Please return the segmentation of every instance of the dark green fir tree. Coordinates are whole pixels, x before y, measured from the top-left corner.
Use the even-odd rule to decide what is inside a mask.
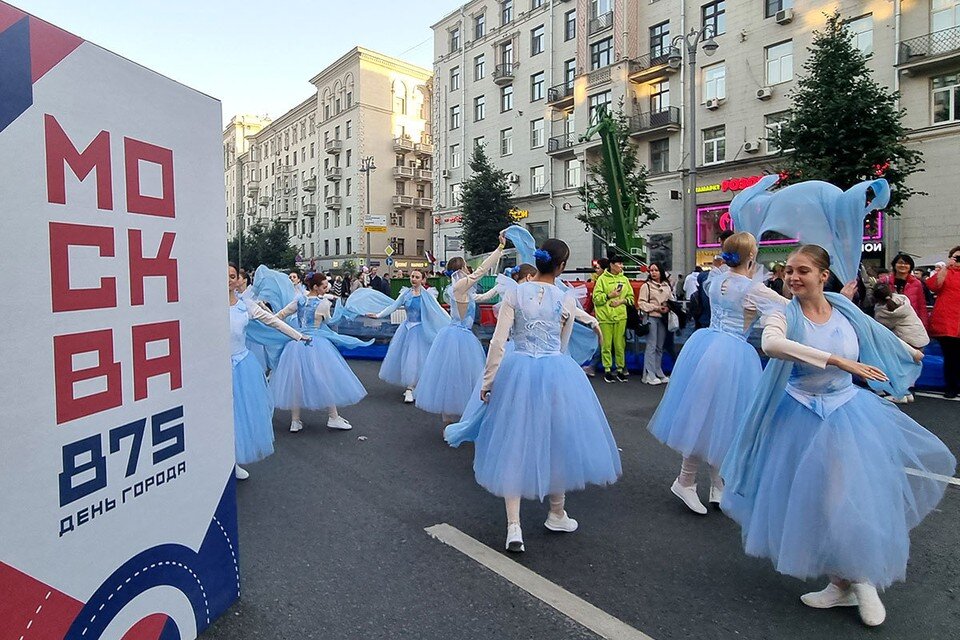
[[[255,224],[236,238],[228,242],[227,250],[230,261],[251,272],[262,264],[275,269],[291,269],[295,266],[296,256],[296,251],[289,243],[288,227],[285,223],[275,222],[271,225]]]
[[[845,190],[864,180],[885,177],[892,189],[890,204],[885,210],[888,215],[897,215],[905,202],[914,195],[927,195],[910,187],[907,177],[922,170],[922,154],[905,145],[906,129],[903,124],[905,110],[897,108],[897,94],[877,83],[867,63],[873,54],[864,54],[855,46],[852,36],[840,14],[836,12],[828,16],[824,29],[816,32],[800,77],[790,95],[792,102],[791,117],[768,139],[785,151],[781,173],[787,176],[782,185],[809,180],[824,180]]]
[[[462,183],[461,199],[463,211],[462,220],[464,248],[471,254],[486,253],[495,249],[499,242],[498,234],[513,222],[510,212],[513,207],[506,172],[496,168],[491,164],[482,145],[476,145],[470,161],[472,175]]]

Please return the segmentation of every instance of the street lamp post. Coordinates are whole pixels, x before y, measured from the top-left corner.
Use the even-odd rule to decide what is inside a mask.
[[[686,44],[686,62],[688,78],[687,87],[687,102],[686,127],[688,131],[687,174],[688,185],[683,223],[684,241],[684,251],[687,255],[688,267],[692,270],[696,260],[696,241],[695,237],[696,211],[697,143],[696,112],[696,79],[697,75],[696,66],[697,47],[702,41],[703,51],[707,56],[712,56],[720,46],[713,40],[714,30],[713,25],[706,25],[698,29],[692,28],[688,34],[677,36],[673,39],[668,59],[669,66],[674,69],[678,69],[684,61],[680,43]]]
[[[371,195],[370,188],[370,178],[371,174],[376,168],[373,155],[361,159],[359,171],[365,174],[366,178],[366,210],[364,220],[364,226],[369,228],[370,204],[370,199]],[[371,235],[368,230],[366,233],[366,266],[370,268],[371,258]]]

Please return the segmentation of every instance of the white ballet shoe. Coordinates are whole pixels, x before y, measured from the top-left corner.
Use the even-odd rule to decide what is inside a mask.
[[[855,582],[851,584],[851,590],[855,595],[858,605],[859,614],[864,624],[868,626],[879,626],[884,622],[886,615],[885,607],[880,599],[876,588],[872,584],[865,582]]]
[[[290,432],[294,433],[302,431],[304,427],[303,423],[299,420],[292,420],[290,428]]]
[[[813,608],[823,609],[837,607],[849,607],[858,605],[858,600],[852,589],[842,589],[831,582],[821,591],[808,593],[801,596],[802,603]]]
[[[329,418],[327,423],[327,427],[332,429],[343,430],[348,430],[352,429],[352,425],[343,418],[339,416],[335,418]]]
[[[511,523],[513,524],[508,524],[507,531],[506,543],[505,547],[507,551],[519,553],[524,551],[524,545],[522,537],[522,531],[520,525]]]
[[[414,402],[413,392],[409,389],[405,389],[403,397],[403,402],[408,404]]]
[[[577,530],[578,526],[578,522],[574,519],[570,518],[564,510],[562,516],[556,516],[553,512],[548,513],[548,516],[543,525],[549,530],[557,532],[573,532]]]
[[[679,482],[677,478],[671,486],[671,492],[683,501],[686,506],[692,511],[703,516],[708,513],[707,508],[703,505],[698,496],[695,484],[691,487],[683,487]]]
[[[235,465],[235,476],[237,480],[245,480],[249,478],[250,473],[238,465]]]

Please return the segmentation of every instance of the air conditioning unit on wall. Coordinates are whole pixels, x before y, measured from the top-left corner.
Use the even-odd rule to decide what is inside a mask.
[[[759,141],[748,141],[744,143],[743,150],[748,153],[755,153],[760,150],[761,146]]]
[[[706,100],[705,105],[706,109],[711,110],[717,110],[720,106],[720,99],[716,98],[713,98]]]
[[[442,170],[441,173],[441,178],[445,179],[450,178],[451,174],[452,173],[448,170]]]
[[[773,89],[768,86],[766,87],[762,87],[757,90],[756,95],[757,99],[762,100],[767,100],[773,97]]]
[[[520,175],[511,173],[509,176],[508,180],[510,184],[519,184],[520,182]]]
[[[793,21],[794,15],[794,10],[791,8],[787,8],[776,12],[775,19],[778,24],[787,24]]]

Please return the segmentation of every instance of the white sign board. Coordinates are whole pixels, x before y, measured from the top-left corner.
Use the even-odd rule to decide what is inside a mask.
[[[4,377],[0,387],[0,631],[2,638],[194,638],[239,595],[230,360],[225,272],[220,104],[215,100],[0,2],[0,217],[0,243],[6,268],[4,294],[14,314],[3,340]]]

